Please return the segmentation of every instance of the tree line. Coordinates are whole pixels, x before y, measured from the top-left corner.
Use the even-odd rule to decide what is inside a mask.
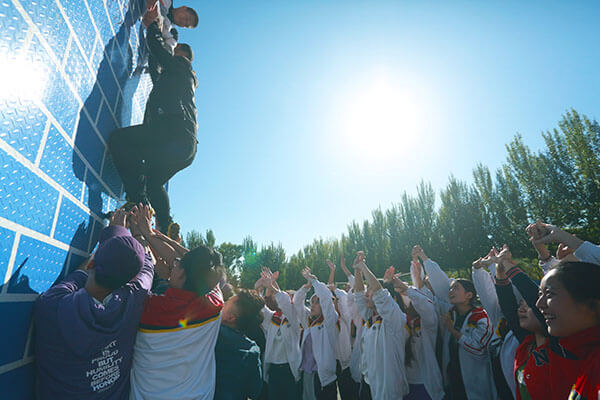
[[[258,278],[263,265],[280,272],[279,285],[285,289],[296,289],[304,283],[301,273],[302,268],[309,265],[318,278],[325,281],[330,273],[325,260],[329,258],[337,264],[343,252],[350,265],[357,250],[365,250],[370,269],[379,276],[392,264],[399,271],[408,272],[412,246],[419,243],[431,258],[437,260],[444,269],[456,276],[469,276],[472,261],[479,256],[485,255],[492,246],[509,245],[515,257],[520,258],[522,267],[533,276],[538,274],[536,254],[524,230],[527,224],[540,218],[547,222],[569,229],[581,238],[597,242],[600,231],[600,124],[571,109],[563,115],[556,128],[542,134],[546,146],[537,152],[531,151],[519,133],[506,145],[507,157],[501,167],[493,171],[481,163],[474,167],[472,182],[463,181],[451,175],[446,186],[440,190],[438,207],[436,193],[431,184],[421,181],[415,195],[403,194],[399,201],[387,209],[376,208],[369,219],[361,222],[352,221],[340,238],[328,239],[318,238],[288,258],[280,243],[260,246],[247,236],[240,245],[228,242],[217,245],[213,230],[208,230],[204,235],[196,231],[187,232],[185,243],[189,249],[202,242],[216,248],[222,253],[229,281],[242,287],[251,287]],[[338,267],[335,281],[345,281],[346,277]]]

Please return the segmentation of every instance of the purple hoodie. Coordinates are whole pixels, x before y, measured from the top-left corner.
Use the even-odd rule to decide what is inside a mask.
[[[137,276],[124,286],[112,292],[112,297],[103,305],[94,300],[84,288],[87,280],[87,273],[80,270],[75,271],[68,275],[66,279],[50,288],[39,297],[34,306],[36,367],[37,374],[36,393],[38,399],[127,399],[129,395],[129,377],[137,328],[146,296],[152,286],[153,266],[150,258],[147,254],[143,264]],[[102,232],[101,241],[114,236],[123,235],[122,227],[110,226]]]

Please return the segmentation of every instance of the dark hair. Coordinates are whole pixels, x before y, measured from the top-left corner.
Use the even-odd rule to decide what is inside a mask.
[[[472,281],[465,279],[461,279],[459,278],[454,281],[458,283],[464,288],[465,292],[471,292],[473,295],[470,302],[472,304],[476,303],[477,297],[477,293],[474,285]]]
[[[191,63],[193,60],[193,52],[191,46],[186,43],[178,43],[177,47],[186,53],[189,60]]]
[[[237,328],[245,334],[253,328],[259,325],[263,320],[263,316],[262,309],[265,304],[263,298],[259,296],[257,292],[253,290],[242,289],[237,295],[236,308],[237,306],[238,313],[235,324]]]
[[[206,281],[209,276],[209,272],[222,265],[222,257],[219,252],[205,245],[201,245],[185,254],[181,261],[181,267],[185,270],[186,278],[183,289],[194,292],[200,296],[204,295],[212,288],[208,286]]]
[[[94,277],[95,282],[100,286],[111,291],[115,290],[119,288],[131,280],[135,275],[130,278],[125,280],[116,276],[112,276],[107,274],[103,274],[96,269]]]
[[[196,28],[199,22],[199,18],[197,13],[194,9],[190,7],[186,7],[187,12],[188,12],[192,15],[194,19],[194,23],[192,24],[192,28]]]
[[[584,262],[567,262],[555,268],[554,276],[559,280],[573,299],[579,303],[586,303],[600,300],[600,290],[597,289],[600,284],[600,266],[595,264]]]
[[[402,311],[406,314],[408,314],[408,310],[403,301],[401,294],[400,294],[394,290],[394,285],[390,282],[384,282],[383,286],[391,295]],[[412,342],[413,340],[412,331],[409,330],[409,336],[405,342],[405,366],[411,365],[414,359],[414,355],[412,349]]]

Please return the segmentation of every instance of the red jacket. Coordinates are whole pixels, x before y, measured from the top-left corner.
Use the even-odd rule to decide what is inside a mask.
[[[600,348],[600,327],[594,327],[565,338],[551,338],[543,345],[535,348],[535,340],[533,334],[527,337],[518,348],[515,357],[515,376],[517,380],[517,399],[527,399],[528,397],[521,396],[521,389],[525,388],[531,399],[550,399],[563,400],[567,399],[588,400],[597,400],[598,396],[594,397],[569,397],[569,393],[576,388],[575,382],[581,380],[584,386],[590,379],[598,381],[597,367],[595,375],[591,372],[586,372],[593,359],[593,354],[599,354],[594,350]],[[518,369],[525,364],[522,373]],[[596,362],[596,366],[600,366],[600,362]]]
[[[595,400],[600,399],[600,326],[596,326],[581,333],[584,339],[587,340],[589,345],[594,347],[594,350],[589,352],[585,361],[580,371],[569,396],[569,400]]]

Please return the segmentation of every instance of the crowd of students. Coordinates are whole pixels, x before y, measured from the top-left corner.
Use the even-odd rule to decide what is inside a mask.
[[[472,280],[452,279],[416,244],[412,252],[410,286],[391,266],[380,279],[371,272],[364,252],[358,251],[349,271],[342,254],[340,265],[349,280],[342,290],[333,283],[336,266],[327,260],[331,273],[326,285],[306,268],[301,272],[307,283],[295,291],[281,291],[277,283],[278,274],[265,267],[253,290],[235,288],[226,281],[220,253],[204,245],[188,250],[173,235],[168,196],[163,186],[170,177],[193,162],[196,150],[195,74],[191,66],[193,54],[189,45],[179,44],[171,23],[189,28],[198,25],[198,15],[188,7],[173,8],[170,0],[150,1],[143,22],[148,31],[149,63],[153,85],[143,124],[114,131],[109,140],[111,155],[122,178],[130,205],[114,211],[92,257],[39,297],[34,308],[36,369],[36,396],[41,399],[296,399],[455,400],[600,399],[600,247],[540,221],[525,228],[539,255],[544,277],[538,285],[519,268],[508,247],[493,249],[473,263]],[[550,255],[546,243],[559,243],[556,256]],[[149,203],[156,209],[155,230]]]
[[[490,252],[472,263],[472,280],[452,279],[417,245],[413,247],[410,285],[390,266],[380,280],[370,271],[364,252],[358,251],[350,272],[341,257],[341,267],[349,279],[343,290],[332,283],[336,266],[328,260],[331,272],[328,284],[321,282],[308,267],[301,272],[307,283],[295,291],[282,291],[277,284],[278,273],[264,267],[253,290],[232,288],[224,278],[221,254],[205,245],[190,250],[152,227],[152,209],[141,204],[129,211],[118,209],[101,235],[99,246],[89,261],[41,295],[34,306],[36,366],[36,394],[39,399],[326,399],[483,400],[504,399],[598,399],[600,387],[600,246],[585,242],[555,226],[537,222],[526,229],[539,254],[544,277],[538,285],[519,268],[507,246]],[[557,256],[551,256],[544,243],[559,242]]]

